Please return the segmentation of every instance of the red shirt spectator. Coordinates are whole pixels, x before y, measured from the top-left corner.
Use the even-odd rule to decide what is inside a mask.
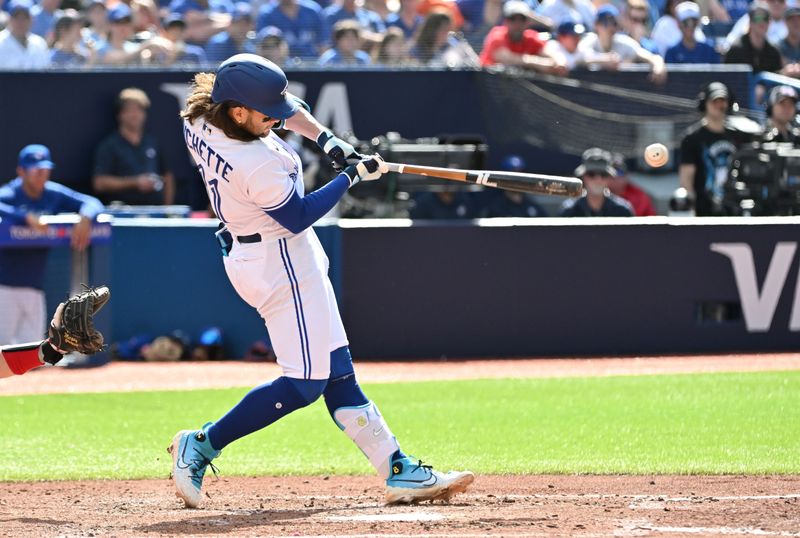
[[[629,202],[633,206],[634,212],[634,216],[655,216],[656,213],[651,200],[647,193],[637,186],[629,182],[621,193],[616,193]]]
[[[505,48],[517,54],[524,54],[537,55],[543,50],[545,42],[539,36],[538,32],[532,29],[527,29],[523,31],[522,38],[518,41],[512,41],[509,36],[509,28],[506,26],[495,26],[488,34],[484,42],[483,49],[480,56],[481,64],[485,66],[496,64],[495,54],[498,49]]]

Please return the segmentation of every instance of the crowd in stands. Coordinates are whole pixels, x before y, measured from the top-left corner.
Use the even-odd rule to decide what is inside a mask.
[[[702,0],[698,2],[674,0],[507,0],[37,0],[1,0],[0,9],[0,69],[34,69],[103,66],[212,66],[238,52],[258,53],[281,65],[473,67],[503,64],[563,75],[575,68],[616,69],[627,63],[649,64],[654,82],[664,81],[668,64],[695,63],[739,63],[752,65],[754,71],[771,71],[800,77],[800,6],[789,0]]]

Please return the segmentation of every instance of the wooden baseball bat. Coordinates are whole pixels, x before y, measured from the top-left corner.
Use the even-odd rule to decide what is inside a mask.
[[[410,165],[387,162],[388,171],[393,172],[418,175],[471,183],[513,191],[527,193],[576,197],[581,195],[583,187],[582,181],[575,177],[496,171],[467,170],[415,165]]]

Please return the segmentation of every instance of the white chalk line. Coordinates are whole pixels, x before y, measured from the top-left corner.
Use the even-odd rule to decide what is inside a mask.
[[[633,521],[622,521],[622,528],[614,532],[618,536],[635,536],[650,532],[684,534],[721,535],[740,535],[763,536],[777,536],[800,537],[800,532],[786,531],[770,531],[759,528],[743,527],[692,527],[662,526],[654,525],[646,521],[637,520]]]

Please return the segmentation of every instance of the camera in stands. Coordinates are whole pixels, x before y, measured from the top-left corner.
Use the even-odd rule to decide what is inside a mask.
[[[732,156],[722,202],[727,214],[747,216],[800,215],[800,149],[795,148],[791,143],[757,143],[741,149]]]

